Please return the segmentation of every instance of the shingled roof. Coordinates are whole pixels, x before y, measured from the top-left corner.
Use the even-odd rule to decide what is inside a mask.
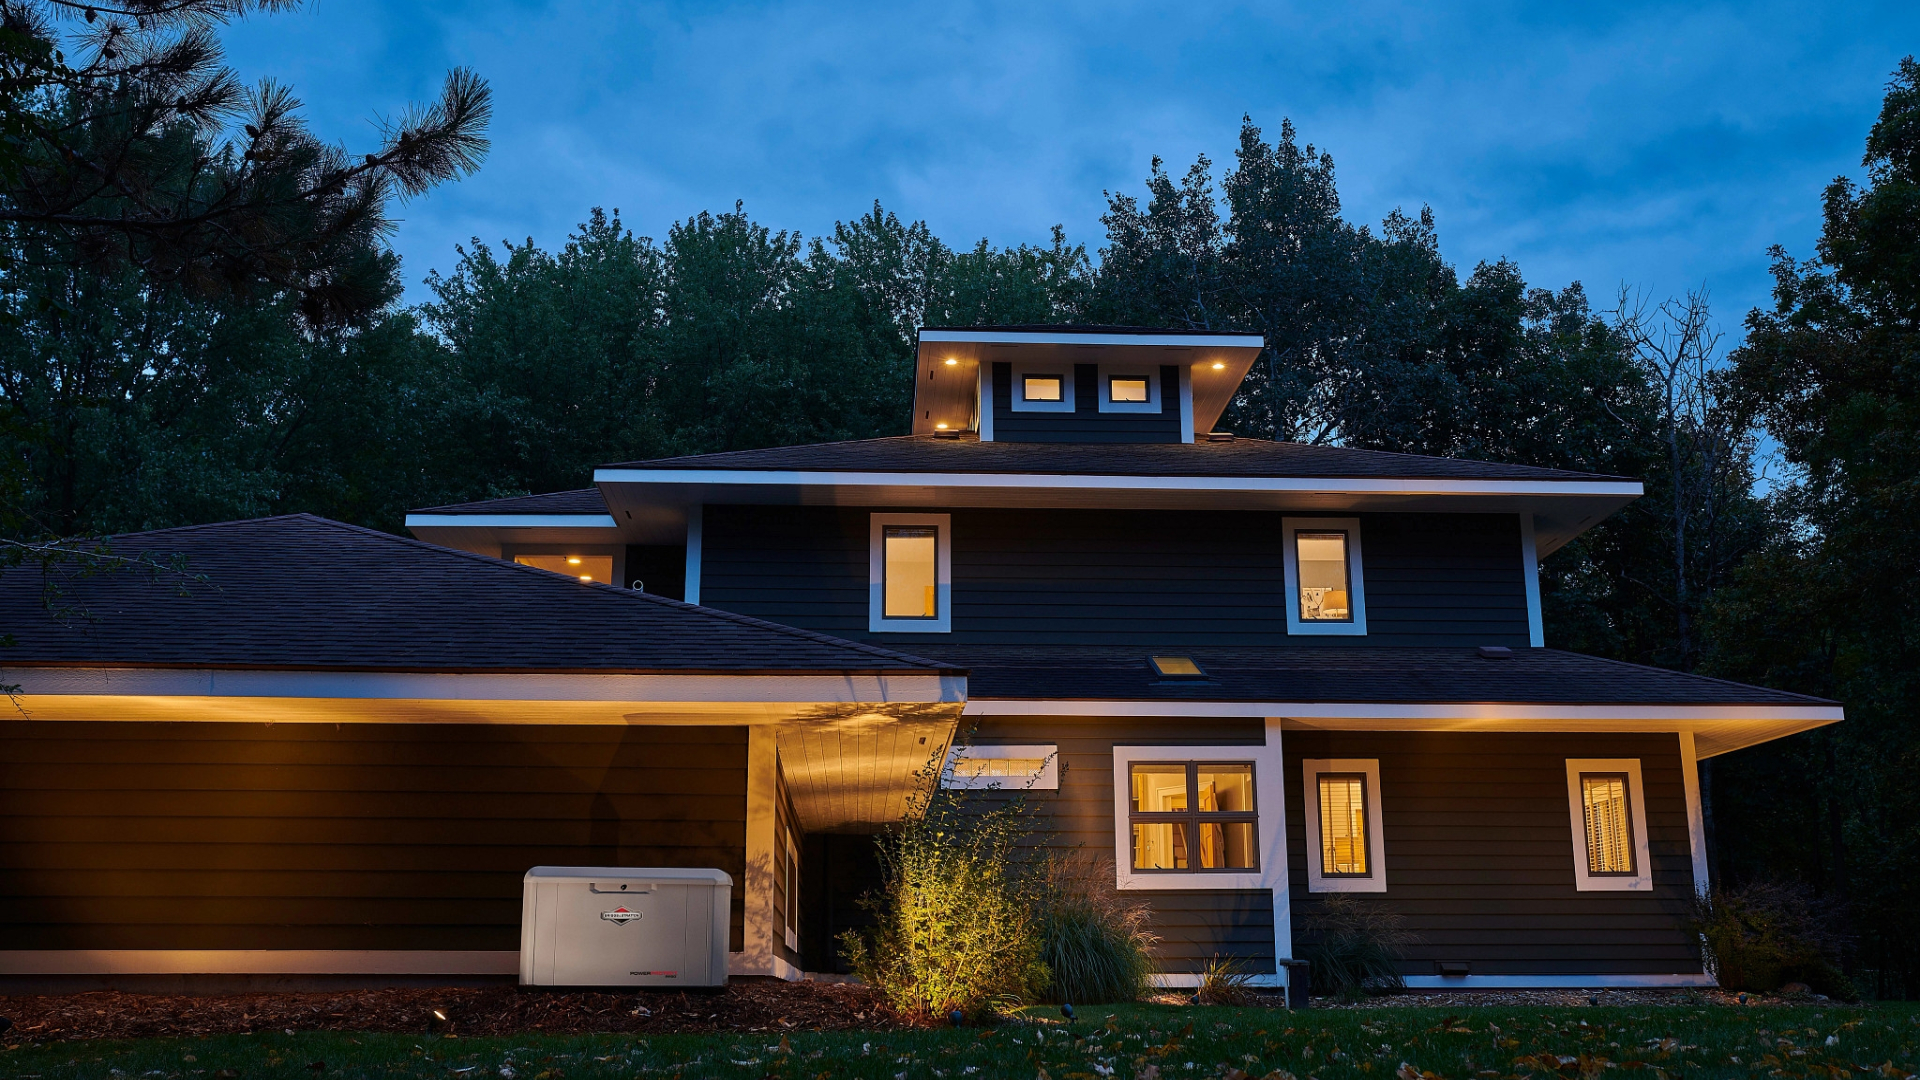
[[[610,513],[601,492],[596,487],[577,490],[500,498],[417,509],[409,513],[426,515],[447,514],[527,515],[564,515],[603,516]]]
[[[90,571],[75,564],[15,566],[0,574],[0,622],[18,643],[0,653],[5,668],[46,665],[277,668],[432,672],[949,673],[952,667],[876,647],[557,574],[307,515],[295,515],[122,535],[109,541],[113,554],[184,560],[185,574],[129,569]]]
[[[602,466],[610,470],[702,470],[1218,477],[1560,481],[1607,481],[1621,478],[1565,470],[1254,439],[1183,444],[982,442],[969,434],[959,438],[913,435],[897,437],[673,457]]]
[[[1106,646],[950,646],[930,642],[918,648],[969,671],[969,700],[1191,700],[1228,702],[1715,706],[1832,706],[1834,702],[1781,691],[1544,648],[1511,650],[1511,657],[1490,660],[1474,648],[1388,647],[1143,648]],[[1148,664],[1148,654],[1156,651],[1193,658],[1209,676],[1203,680],[1161,679]]]

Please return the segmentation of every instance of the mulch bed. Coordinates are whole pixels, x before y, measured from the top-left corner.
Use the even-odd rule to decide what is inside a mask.
[[[510,987],[470,988],[401,988],[309,993],[274,992],[200,996],[128,993],[111,991],[42,996],[0,996],[0,1015],[13,1022],[0,1043],[41,1043],[67,1040],[202,1036],[267,1031],[435,1032],[462,1036],[505,1035],[528,1033],[560,1034],[873,1029],[903,1026],[872,989],[857,984],[737,982],[718,994],[523,991]],[[443,1024],[433,1015],[436,1009],[448,1018]]]

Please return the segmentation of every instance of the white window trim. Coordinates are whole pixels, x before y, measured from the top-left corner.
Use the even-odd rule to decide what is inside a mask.
[[[1284,788],[1280,748],[1271,731],[1268,745],[1219,746],[1113,746],[1116,888],[1123,890],[1221,890],[1262,888],[1284,890],[1286,882],[1284,835]],[[1260,867],[1257,871],[1139,872],[1131,868],[1130,767],[1134,762],[1253,762],[1255,772],[1256,828]],[[1276,892],[1276,905],[1283,898]]]
[[[1158,365],[1147,366],[1132,364],[1099,364],[1096,384],[1100,413],[1158,414],[1163,411],[1161,376]],[[1148,401],[1141,403],[1110,401],[1110,378],[1115,377],[1143,377],[1147,383]]]
[[[1057,362],[1011,361],[1012,378],[1010,384],[1010,411],[1017,412],[1071,413],[1076,410],[1075,393],[1075,365],[1070,361],[1062,360]],[[1023,376],[1028,374],[1041,375],[1057,375],[1063,379],[1063,400],[1059,402],[1038,402],[1025,400],[1023,393]]]
[[[1354,517],[1284,517],[1282,521],[1286,624],[1289,635],[1322,635],[1363,636],[1367,634],[1361,533],[1359,519]],[[1303,530],[1309,532],[1322,530],[1347,532],[1348,541],[1350,604],[1353,615],[1351,622],[1334,622],[1302,621],[1299,612],[1299,578],[1296,533]]]
[[[1303,764],[1303,821],[1305,826],[1309,893],[1385,893],[1387,889],[1384,855],[1379,768],[1377,759],[1304,759]],[[1321,861],[1321,820],[1319,811],[1317,777],[1325,773],[1359,773],[1365,776],[1366,794],[1368,875],[1364,877],[1324,876]]]
[[[941,786],[948,789],[1054,790],[1058,790],[1058,749],[1056,744],[1040,744],[1008,745],[976,745],[953,747],[942,770]],[[979,760],[1040,758],[1044,760],[1041,771],[1033,777],[995,777],[985,776],[963,777],[954,774],[954,763],[961,758]]]
[[[1618,891],[1651,892],[1653,887],[1645,815],[1645,801],[1639,759],[1566,759],[1566,768],[1576,889],[1580,891]],[[1624,773],[1628,775],[1629,809],[1635,848],[1635,875],[1593,875],[1589,873],[1584,809],[1581,796],[1579,777],[1583,773]]]
[[[869,632],[948,633],[951,628],[951,538],[950,514],[871,514],[870,519],[870,587]],[[936,526],[937,619],[885,618],[884,613],[884,529],[888,526]]]

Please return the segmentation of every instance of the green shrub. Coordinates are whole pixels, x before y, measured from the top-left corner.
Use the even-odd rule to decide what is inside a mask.
[[[1380,902],[1349,894],[1330,894],[1302,921],[1308,936],[1304,956],[1310,963],[1310,977],[1314,992],[1352,1000],[1370,992],[1383,992],[1405,988],[1398,966],[1407,948],[1419,939],[1405,928],[1403,917]]]
[[[1051,976],[1044,995],[1051,1002],[1093,1003],[1130,1002],[1144,995],[1150,984],[1152,962],[1148,949],[1159,940],[1148,928],[1149,907],[1142,901],[1123,898],[1116,890],[1113,860],[1058,854],[1048,858],[1040,884],[1042,959]]]
[[[1711,967],[1721,988],[1736,991],[1772,992],[1791,982],[1805,983],[1816,992],[1852,1001],[1857,993],[1838,967],[1845,940],[1838,930],[1839,912],[1798,883],[1758,882],[1730,890],[1715,889],[1697,901],[1693,924],[1703,941]]]
[[[1234,1006],[1251,1004],[1253,1000],[1253,993],[1249,986],[1251,976],[1244,972],[1237,960],[1215,956],[1203,969],[1193,998],[1197,1004]]]
[[[997,1007],[1010,1007],[1036,1000],[1050,981],[1041,957],[1042,941],[1029,869],[1018,843],[1027,830],[1019,800],[979,812],[964,804],[964,794],[934,789],[900,827],[879,837],[885,884],[879,896],[867,898],[877,922],[865,935],[850,930],[840,939],[855,974],[884,994],[893,1008],[910,1018],[943,1018],[956,1009],[973,1018]]]

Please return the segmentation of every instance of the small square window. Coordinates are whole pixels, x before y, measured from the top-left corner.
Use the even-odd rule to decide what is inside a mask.
[[[1022,401],[1056,403],[1065,401],[1064,377],[1060,375],[1040,374],[1027,374],[1022,377]]]
[[[1109,391],[1108,400],[1118,403],[1146,403],[1150,401],[1148,380],[1144,377],[1114,376],[1108,380]]]
[[[1012,792],[1028,790],[1057,790],[1059,786],[1058,750],[1054,744],[1020,745],[991,744],[953,747],[941,779],[941,786],[952,789],[1000,789]]]

